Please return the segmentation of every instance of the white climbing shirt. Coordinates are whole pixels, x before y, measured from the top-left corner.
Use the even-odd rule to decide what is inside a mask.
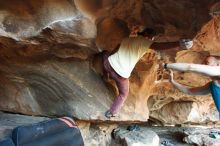
[[[150,50],[149,48],[152,43],[152,41],[145,38],[141,36],[137,36],[139,37],[134,37],[126,38],[122,41],[120,46],[117,52],[111,55],[108,59],[111,66],[119,75],[125,78],[129,78],[131,73],[134,68],[136,64],[142,56]]]

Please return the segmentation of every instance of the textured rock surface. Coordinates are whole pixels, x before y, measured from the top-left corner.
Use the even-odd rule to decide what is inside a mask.
[[[218,11],[218,6],[214,5],[219,0],[202,0],[190,1],[180,0],[176,1],[148,0],[92,0],[56,0],[24,1],[15,0],[0,2],[0,110],[4,111],[20,113],[32,115],[53,115],[58,116],[68,114],[73,115],[80,119],[87,120],[107,120],[102,116],[112,102],[117,91],[111,80],[109,84],[105,84],[100,76],[91,70],[91,61],[94,55],[102,49],[111,50],[136,26],[143,28],[142,26],[153,27],[164,33],[157,37],[155,41],[175,41],[181,38],[192,38],[195,45],[191,51],[178,51],[176,47],[169,51],[153,52],[145,55],[136,66],[130,78],[130,91],[129,96],[123,107],[119,118],[111,119],[118,121],[145,121],[150,120],[160,124],[170,123],[171,124],[179,124],[187,122],[200,123],[217,120],[215,116],[216,111],[211,96],[199,97],[189,96],[181,93],[172,87],[170,83],[166,82],[167,77],[166,73],[157,70],[158,58],[167,62],[178,62],[203,63],[205,57],[210,54],[219,54],[220,43],[219,16],[210,17],[209,12]],[[197,86],[202,85],[209,81],[209,78],[190,73],[175,73],[175,77],[177,81],[188,85]]]
[[[125,129],[119,128],[120,130],[115,134],[116,140],[117,141],[125,146],[132,146],[136,145],[141,146],[159,146],[159,138],[157,134],[153,131],[143,128],[142,128],[138,131],[129,131]]]
[[[191,130],[185,130],[184,132],[187,136],[183,139],[186,143],[193,144],[200,146],[216,146],[220,145],[220,139],[218,138],[213,138],[209,136],[211,130],[212,131],[219,132],[219,129],[215,128],[217,129],[205,129],[201,131],[202,130],[196,129],[189,131]]]
[[[73,115],[80,119],[104,119],[98,116],[103,115],[103,111],[107,110],[108,107],[111,102],[110,94],[106,88],[100,77],[95,74],[88,69],[88,62],[74,62],[70,63],[60,62],[50,62],[48,61],[43,64],[39,63],[34,65],[21,64],[17,66],[13,66],[16,70],[19,76],[15,76],[11,75],[9,78],[12,80],[10,84],[5,84],[6,88],[10,91],[4,95],[5,99],[1,103],[2,110],[9,110],[12,112],[19,112],[24,114],[37,115]],[[7,85],[13,86],[13,88],[9,86],[7,88]],[[81,72],[85,72],[82,75]]]

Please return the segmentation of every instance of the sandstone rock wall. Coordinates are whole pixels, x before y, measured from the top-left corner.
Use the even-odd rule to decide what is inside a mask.
[[[122,121],[146,121],[149,119],[157,123],[163,123],[179,124],[187,122],[199,123],[203,122],[216,120],[213,116],[216,111],[211,96],[199,97],[191,96],[183,94],[173,88],[169,82],[167,82],[168,76],[165,72],[158,70],[158,61],[176,62],[203,63],[205,57],[211,54],[218,54],[220,43],[219,16],[212,16],[209,14],[210,10],[217,11],[216,6],[217,0],[200,0],[192,1],[180,0],[176,1],[170,0],[166,1],[158,0],[74,0],[58,0],[54,1],[50,0],[30,1],[13,0],[0,2],[0,82],[0,110],[31,115],[57,116],[69,114],[83,120],[106,120],[103,115],[110,105],[117,93],[114,83],[110,80],[106,84],[102,79],[100,75],[93,71],[92,61],[95,54],[104,49],[112,51],[115,47],[123,38],[128,36],[130,31],[136,26],[141,28],[146,27],[152,27],[160,31],[162,34],[156,38],[156,41],[175,41],[181,38],[190,38],[194,40],[194,46],[192,50],[188,51],[179,51],[177,47],[168,51],[152,52],[145,55],[136,66],[130,78],[130,93],[121,111],[120,117],[111,120]],[[211,80],[209,78],[191,73],[185,73],[175,72],[175,77],[177,81],[188,85],[195,86],[202,85]],[[215,5],[215,9],[211,6]]]

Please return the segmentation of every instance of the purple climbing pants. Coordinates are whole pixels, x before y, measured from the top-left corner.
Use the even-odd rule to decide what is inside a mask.
[[[118,112],[122,106],[128,95],[129,91],[129,80],[128,78],[124,78],[117,74],[111,66],[108,60],[108,55],[105,53],[103,53],[103,59],[104,71],[104,75],[105,75],[109,74],[111,78],[115,80],[118,90],[119,90],[119,94],[116,98],[111,106],[110,111],[113,114],[119,113]]]

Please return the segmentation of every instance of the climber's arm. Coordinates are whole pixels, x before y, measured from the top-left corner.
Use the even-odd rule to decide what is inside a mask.
[[[189,39],[181,39],[181,40],[174,42],[155,42],[151,44],[150,48],[156,50],[163,50],[170,49],[178,47],[180,49],[188,49],[192,48],[193,44],[193,41]]]
[[[197,64],[181,63],[172,63],[170,64],[166,64],[165,63],[164,68],[176,70],[181,71],[190,71],[202,74],[209,76],[220,76],[220,66],[213,66],[205,65]]]
[[[179,42],[159,42],[161,43],[157,42],[155,42],[151,44],[150,49],[157,50],[163,50],[170,49],[174,48],[179,47]]]
[[[193,95],[206,95],[210,93],[209,87],[210,83],[210,82],[203,86],[199,87],[191,87],[180,84],[173,79],[173,73],[174,72],[170,71],[170,81],[173,85],[173,86],[182,92],[186,94]]]

